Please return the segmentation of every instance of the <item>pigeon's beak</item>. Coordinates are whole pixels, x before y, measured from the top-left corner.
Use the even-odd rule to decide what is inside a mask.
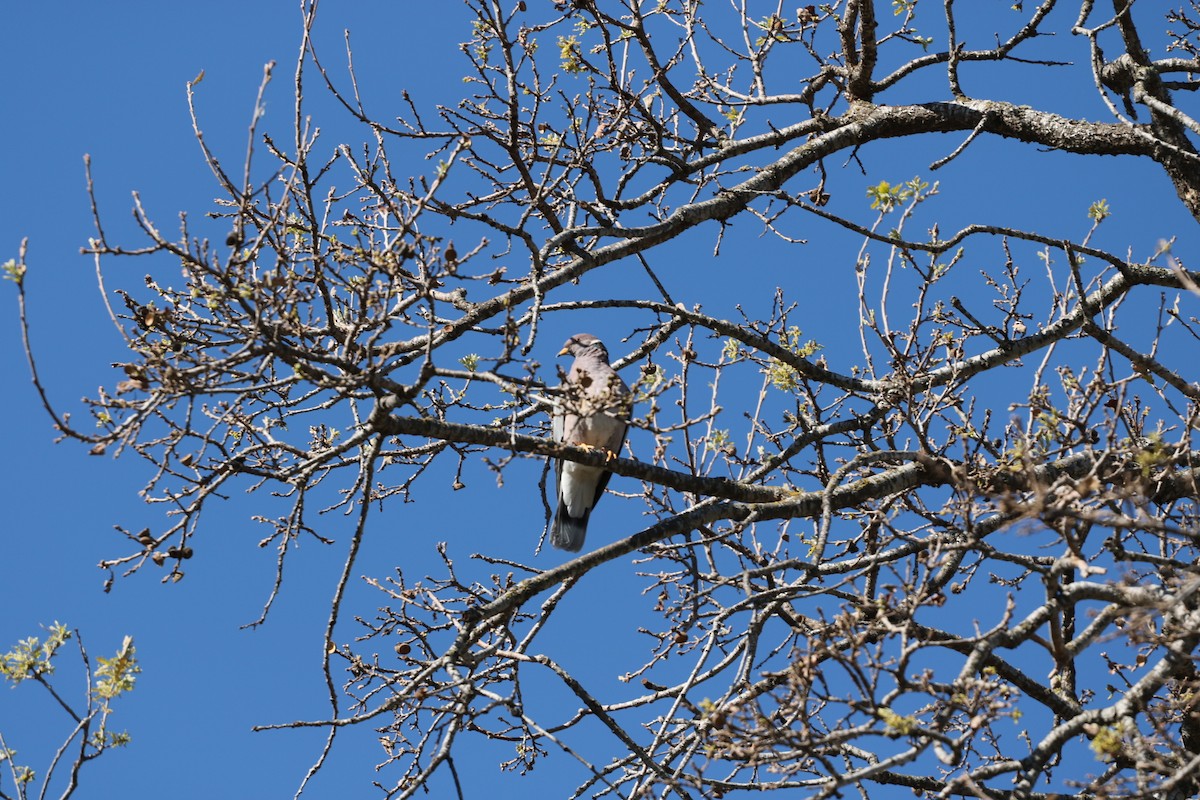
[[[563,356],[569,354],[569,348],[565,346],[562,350],[559,351],[558,356]]]

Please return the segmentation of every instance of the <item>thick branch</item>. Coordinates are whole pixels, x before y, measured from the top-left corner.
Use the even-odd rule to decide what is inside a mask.
[[[711,478],[674,471],[643,462],[624,458],[610,458],[602,451],[559,444],[551,439],[524,435],[502,429],[448,422],[441,420],[393,415],[379,418],[374,422],[376,430],[387,435],[414,435],[432,439],[487,446],[569,460],[591,466],[603,466],[617,474],[639,479],[699,496],[706,496],[751,503],[779,501],[796,493],[792,489],[742,483],[723,478]]]

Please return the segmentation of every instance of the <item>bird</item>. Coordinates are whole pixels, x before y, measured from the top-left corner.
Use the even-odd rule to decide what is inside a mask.
[[[561,395],[552,415],[552,431],[555,442],[603,450],[611,459],[619,452],[625,440],[632,406],[632,396],[628,387],[609,363],[609,355],[603,342],[594,335],[583,333],[569,337],[559,354],[575,356],[561,389]],[[551,530],[551,542],[555,548],[577,553],[583,546],[590,514],[603,494],[612,473],[603,467],[585,465],[560,458],[556,460],[556,491],[557,509]]]

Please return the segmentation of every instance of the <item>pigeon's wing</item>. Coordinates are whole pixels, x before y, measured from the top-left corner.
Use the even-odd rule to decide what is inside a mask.
[[[554,547],[571,552],[578,552],[582,548],[586,535],[587,520],[590,515],[590,507],[578,516],[572,516],[565,499],[577,492],[587,492],[587,486],[575,486],[584,477],[573,473],[565,459],[558,458],[555,461],[556,473],[555,492],[556,510],[551,529],[551,542]],[[579,433],[582,429],[582,419],[576,411],[567,408],[568,398],[574,392],[566,391],[559,400],[552,417],[552,436],[556,442],[576,445],[581,444]],[[573,366],[567,380],[567,388],[572,383],[572,377],[579,377]]]
[[[565,433],[566,416],[564,410],[561,405],[556,405],[553,410],[551,419],[552,425],[552,434],[553,440],[557,443],[562,443]],[[563,458],[555,458],[556,481],[556,498],[561,498],[561,485],[563,466]]]
[[[606,451],[619,456],[628,433],[628,423],[623,419],[609,415],[605,415],[612,423],[611,428],[607,433],[603,446]],[[610,470],[604,470],[597,483],[593,508],[603,495],[612,474]]]

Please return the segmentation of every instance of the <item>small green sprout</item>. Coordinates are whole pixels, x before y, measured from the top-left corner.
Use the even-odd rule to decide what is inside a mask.
[[[98,679],[95,688],[96,695],[105,700],[113,699],[124,693],[133,690],[137,675],[141,670],[137,663],[132,636],[125,636],[121,648],[112,659],[98,658],[99,666],[96,673]]]
[[[3,275],[4,279],[11,280],[19,286],[22,284],[26,271],[26,266],[17,262],[15,259],[10,259],[2,265]]]
[[[1106,199],[1101,199],[1094,202],[1090,205],[1087,213],[1089,218],[1095,222],[1100,223],[1112,214]]]
[[[557,41],[561,62],[560,67],[565,71],[572,74],[578,74],[585,71],[585,66],[580,48],[578,37],[574,35],[570,36],[558,36]]]
[[[30,637],[20,641],[13,649],[0,655],[0,675],[15,685],[27,679],[49,675],[54,672],[53,658],[58,650],[72,635],[69,629],[63,624],[56,622],[49,627],[46,639],[42,641],[35,637]]]
[[[900,715],[889,708],[885,707],[878,710],[878,716],[884,723],[890,735],[901,736],[909,735],[917,729],[917,720],[913,717]]]

